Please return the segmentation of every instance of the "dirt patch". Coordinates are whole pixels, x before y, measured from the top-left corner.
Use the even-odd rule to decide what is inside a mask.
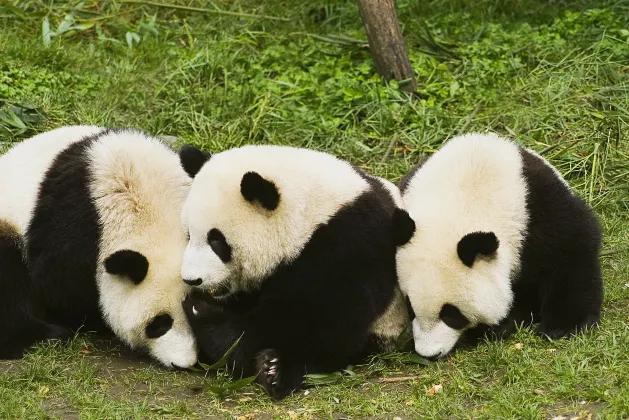
[[[51,417],[66,420],[79,420],[80,416],[79,412],[69,407],[69,404],[61,400],[53,399],[48,400],[44,400],[42,403],[43,409],[46,414]]]
[[[570,419],[589,420],[596,417],[603,411],[605,406],[604,403],[598,402],[589,402],[583,401],[578,404],[578,408],[575,408],[575,404],[566,400],[565,404],[559,404],[548,408],[547,413],[548,411],[547,419],[560,418]]]
[[[15,360],[0,360],[0,374],[7,374],[16,372],[19,370],[19,366],[20,362]]]

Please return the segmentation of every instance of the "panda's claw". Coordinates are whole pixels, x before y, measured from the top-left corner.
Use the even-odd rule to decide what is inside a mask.
[[[277,357],[271,360],[270,359],[270,363],[275,363],[279,361],[279,360]]]

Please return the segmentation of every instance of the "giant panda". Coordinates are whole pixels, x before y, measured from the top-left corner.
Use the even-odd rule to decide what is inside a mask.
[[[539,323],[537,331],[543,337],[557,339],[595,325],[600,317],[603,289],[598,255],[601,244],[601,230],[592,210],[573,192],[557,170],[536,153],[494,134],[468,134],[451,139],[438,151],[404,177],[400,184],[406,209],[396,211],[394,226],[398,239],[397,266],[399,283],[414,312],[412,326],[416,352],[427,358],[439,358],[449,353],[461,338],[479,338],[488,335],[507,337],[518,325]]]
[[[240,338],[228,361],[234,376],[259,374],[257,380],[274,399],[283,398],[299,388],[306,374],[334,371],[371,353],[391,350],[409,320],[406,305],[396,282],[394,237],[392,227],[393,211],[402,204],[399,190],[390,182],[376,178],[329,154],[301,148],[267,145],[236,148],[209,157],[192,147],[182,148],[180,155],[182,163],[194,180],[182,212],[182,223],[189,233],[189,242],[184,253],[182,275],[185,282],[206,292],[191,295],[183,304],[198,341],[202,358],[215,362]]]
[[[73,126],[49,131],[19,143],[0,158],[0,329],[0,358],[19,358],[34,344],[42,340],[68,338],[76,328],[99,329],[105,324],[121,339],[132,347],[147,350],[152,357],[167,366],[186,368],[196,363],[197,355],[196,341],[180,304],[189,288],[181,281],[180,268],[187,237],[180,223],[180,213],[192,180],[180,165],[178,154],[148,135],[132,130],[106,129],[89,126]]]

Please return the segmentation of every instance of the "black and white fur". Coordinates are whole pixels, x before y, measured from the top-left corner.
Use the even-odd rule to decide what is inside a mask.
[[[389,351],[408,320],[405,304],[396,282],[392,215],[401,202],[399,190],[391,183],[367,175],[360,170],[328,154],[305,149],[275,146],[248,146],[213,155],[204,165],[202,152],[189,147],[181,150],[182,165],[195,177],[183,211],[183,225],[189,230],[190,240],[184,255],[182,274],[185,281],[209,292],[186,301],[184,305],[204,357],[216,362],[242,334],[241,342],[230,359],[235,375],[260,374],[258,381],[274,398],[282,398],[301,386],[305,374],[339,369],[373,351]]]
[[[17,358],[38,341],[54,338],[68,338],[78,327],[101,328],[103,319],[118,337],[133,347],[146,349],[154,358],[168,366],[188,367],[196,362],[196,342],[181,306],[187,289],[180,276],[181,261],[186,244],[186,235],[180,224],[180,212],[192,181],[179,163],[178,155],[157,140],[137,131],[127,130],[108,130],[97,127],[76,126],[61,128],[36,136],[17,145],[0,158],[0,329],[0,358]]]
[[[397,259],[399,282],[415,313],[413,328],[416,351],[422,356],[435,358],[446,355],[463,335],[475,335],[488,329],[503,337],[514,331],[516,324],[539,322],[538,334],[556,339],[594,325],[599,321],[602,301],[602,281],[598,257],[601,241],[600,227],[591,209],[573,193],[558,171],[538,154],[492,134],[469,134],[451,139],[435,154],[408,174],[400,183],[407,212],[397,211],[396,218],[398,236],[410,241],[398,249]]]

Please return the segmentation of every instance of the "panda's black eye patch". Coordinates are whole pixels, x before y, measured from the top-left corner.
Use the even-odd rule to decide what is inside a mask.
[[[173,323],[173,319],[170,315],[166,314],[161,314],[154,317],[152,321],[145,327],[145,331],[147,338],[151,339],[155,339],[160,337],[167,333],[171,328]]]
[[[208,243],[212,249],[221,260],[226,263],[230,261],[232,256],[232,251],[223,234],[218,229],[212,228],[208,233],[208,238],[207,236]]]
[[[444,322],[447,326],[453,329],[459,330],[463,329],[468,326],[470,322],[461,312],[456,306],[449,304],[444,304],[440,311],[439,316],[440,320]]]

